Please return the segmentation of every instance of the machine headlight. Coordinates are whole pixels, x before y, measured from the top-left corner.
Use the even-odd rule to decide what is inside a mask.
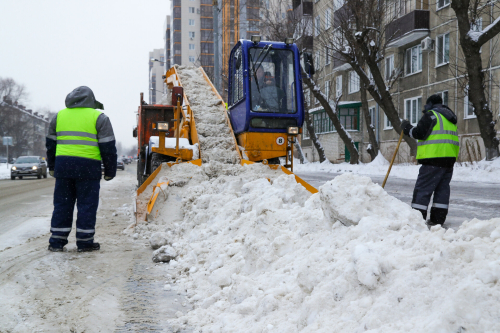
[[[37,166],[33,166],[32,168],[33,170],[37,170]]]
[[[16,166],[14,166],[13,165],[12,170],[16,171],[14,170],[17,170]]]
[[[251,41],[255,44],[259,43],[261,40],[261,36],[259,35],[252,35],[251,37]]]
[[[290,126],[289,128],[288,126],[288,134],[291,135],[298,135],[299,133],[299,131],[298,127],[294,127]]]
[[[285,43],[286,45],[290,45],[294,43],[294,38],[285,38]]]
[[[157,122],[157,126],[156,126],[158,131],[165,131],[165,132],[169,130],[169,126],[168,122]]]

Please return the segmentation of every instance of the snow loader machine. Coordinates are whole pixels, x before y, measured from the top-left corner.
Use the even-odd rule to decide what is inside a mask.
[[[263,163],[274,169],[281,169],[284,173],[293,174],[293,144],[301,132],[304,119],[304,100],[298,48],[290,38],[285,43],[260,41],[260,36],[253,36],[251,40],[240,40],[231,51],[228,66],[228,104],[225,103],[202,68],[198,68],[204,78],[204,83],[220,101],[221,116],[228,127],[241,164]],[[187,162],[202,166],[203,148],[199,143],[195,119],[198,112],[203,110],[192,110],[190,103],[190,91],[183,86],[178,67],[174,66],[168,70],[165,76],[165,82],[172,96],[171,105],[148,105],[144,102],[142,92],[137,117],[137,126],[134,130],[134,136],[138,138],[138,164],[137,173],[138,185],[137,196],[139,196],[156,177],[162,167]],[[157,184],[147,204],[146,213],[136,213],[136,220],[147,220],[153,209],[161,184]],[[296,175],[296,180],[312,193],[317,193],[316,189]],[[285,165],[280,165],[280,160],[285,157]]]

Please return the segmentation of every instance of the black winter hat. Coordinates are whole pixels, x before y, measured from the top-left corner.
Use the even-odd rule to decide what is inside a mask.
[[[437,104],[442,104],[443,102],[441,95],[437,94],[433,94],[435,95],[432,95],[427,99],[426,104],[434,105]]]

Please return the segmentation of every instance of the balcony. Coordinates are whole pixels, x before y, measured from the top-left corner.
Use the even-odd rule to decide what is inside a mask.
[[[430,31],[430,12],[427,10],[415,10],[387,24],[385,30],[386,38],[391,40],[388,46],[391,47],[400,47],[426,37]]]
[[[294,0],[293,3],[293,9],[294,13],[300,17],[304,15],[313,15],[313,3],[311,0],[307,1],[308,0],[304,1],[305,0],[300,1]]]

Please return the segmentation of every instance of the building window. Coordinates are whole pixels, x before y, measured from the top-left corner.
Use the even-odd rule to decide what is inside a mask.
[[[450,4],[450,0],[437,0],[437,9],[440,9],[444,7],[449,5]]]
[[[333,123],[327,114],[323,109],[322,111],[312,114],[313,126],[316,134],[326,133],[334,131],[334,128]]]
[[[195,32],[194,31],[190,31],[189,34],[189,38],[194,39],[195,37]]]
[[[436,54],[437,60],[436,62],[438,66],[440,65],[447,64],[449,61],[449,33],[436,37],[437,50]]]
[[[320,55],[321,55],[319,50],[317,50],[315,54],[315,60],[314,58],[315,68],[318,69],[321,67],[321,59]]]
[[[359,130],[359,108],[340,108],[338,112],[339,116],[339,119],[341,123],[346,130]]]
[[[195,11],[195,7],[189,7],[189,13],[193,13],[194,15]]]
[[[194,63],[195,61],[195,57],[193,56],[189,56],[189,62]]]
[[[336,98],[340,98],[342,95],[342,75],[340,75],[336,77]]]
[[[407,120],[409,120],[412,125],[416,125],[418,122],[420,118],[420,111],[422,108],[422,98],[420,97],[416,97],[409,99],[405,99],[405,116]]]
[[[349,74],[349,81],[348,90],[349,94],[357,92],[360,90],[360,79],[358,74],[354,71],[350,71]]]
[[[419,45],[413,47],[406,50],[405,55],[406,59],[405,64],[405,71],[406,75],[417,73],[421,71],[422,71],[422,51],[420,43]]]
[[[315,19],[315,36],[318,36],[320,33],[320,16],[316,16]]]
[[[385,113],[384,114],[384,128],[385,130],[392,129],[392,124]]]
[[[189,50],[195,50],[195,44],[189,44]]]
[[[376,107],[374,106],[375,107],[370,107],[369,110],[370,122],[372,129],[376,129],[375,128]]]
[[[394,55],[389,55],[385,60],[385,77],[386,81],[389,81],[391,78],[394,72]]]
[[[189,19],[189,26],[195,26],[195,20],[193,19]]]
[[[443,105],[448,105],[448,91],[444,91],[436,93],[441,96],[443,101]]]
[[[328,9],[326,9],[325,16],[325,30],[328,30],[331,26],[331,11],[328,7]]]
[[[325,95],[327,98],[328,101],[330,98],[330,81],[325,81]]]
[[[330,63],[330,58],[328,46],[325,46],[325,65],[331,64]]]
[[[468,90],[468,86],[465,92],[464,103],[464,117],[465,119],[476,118],[476,116],[474,112],[474,107],[472,103],[472,102],[469,101]]]

